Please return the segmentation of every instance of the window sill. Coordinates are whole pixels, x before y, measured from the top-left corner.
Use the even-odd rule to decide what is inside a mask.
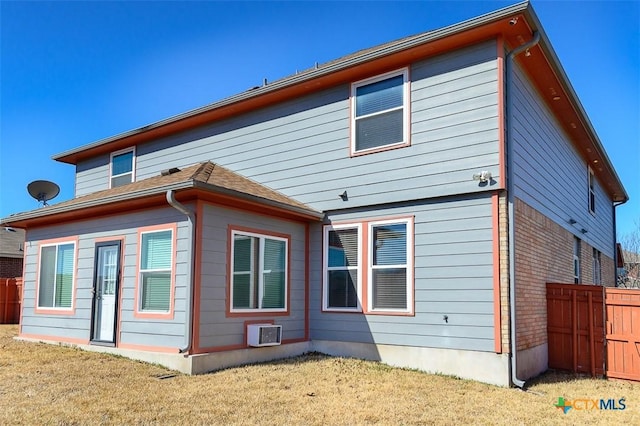
[[[387,151],[411,146],[410,142],[403,142],[401,143],[391,144],[365,150],[357,151],[352,150],[350,156],[355,157]]]

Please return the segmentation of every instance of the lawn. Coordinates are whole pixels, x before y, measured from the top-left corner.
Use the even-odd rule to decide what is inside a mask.
[[[88,352],[68,347],[15,341],[17,326],[0,325],[0,424],[53,424],[57,425],[86,424],[277,424],[457,424],[640,424],[640,383],[599,380],[560,373],[548,373],[528,384],[526,392],[414,371],[393,368],[377,363],[312,354],[278,362],[235,368],[199,376],[185,376],[163,368],[110,355]],[[559,396],[568,400],[625,399],[626,410],[585,410],[571,409],[565,414],[554,406]]]

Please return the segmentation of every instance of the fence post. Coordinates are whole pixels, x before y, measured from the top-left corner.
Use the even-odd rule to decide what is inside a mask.
[[[4,295],[3,300],[4,306],[2,320],[1,324],[6,324],[8,321],[7,314],[8,316],[9,295],[9,279],[3,279],[4,287]]]
[[[589,336],[590,358],[591,373],[594,378],[596,374],[595,369],[595,348],[594,325],[592,297],[592,291],[587,292],[588,298],[588,314]]]

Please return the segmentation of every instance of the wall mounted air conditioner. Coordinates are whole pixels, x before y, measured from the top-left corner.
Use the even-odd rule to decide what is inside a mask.
[[[266,324],[251,324],[247,326],[247,341],[249,346],[256,347],[273,346],[281,344],[282,328],[280,325]]]

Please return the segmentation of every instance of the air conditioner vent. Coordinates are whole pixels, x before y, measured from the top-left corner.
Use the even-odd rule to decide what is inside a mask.
[[[280,325],[266,324],[252,324],[247,326],[247,339],[248,345],[254,347],[273,346],[281,344],[281,338],[282,334]]]

